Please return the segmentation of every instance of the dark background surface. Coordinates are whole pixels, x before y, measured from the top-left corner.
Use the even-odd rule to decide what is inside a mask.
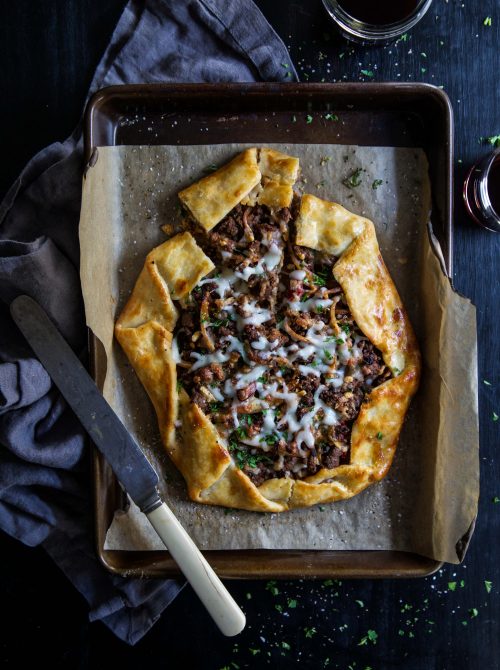
[[[478,523],[466,560],[461,566],[446,566],[432,577],[415,581],[283,582],[271,587],[263,582],[228,582],[229,588],[247,612],[249,624],[239,639],[223,639],[188,588],[184,590],[151,631],[134,649],[116,640],[102,624],[88,624],[86,603],[41,550],[27,548],[2,535],[1,599],[4,622],[0,635],[0,660],[5,667],[20,667],[29,659],[56,667],[72,668],[131,667],[150,665],[169,668],[258,668],[267,666],[308,668],[438,670],[500,667],[500,572],[498,542],[500,535],[500,506],[499,447],[500,421],[494,421],[494,411],[499,415],[500,358],[497,320],[500,237],[469,224],[459,197],[465,170],[489,148],[480,138],[500,134],[500,95],[498,91],[500,68],[500,6],[498,0],[435,0],[430,11],[406,39],[387,47],[365,49],[343,42],[336,34],[319,1],[258,0],[258,4],[288,46],[302,81],[422,81],[445,87],[455,113],[455,176],[456,184],[454,284],[459,291],[472,299],[478,308],[481,493]],[[125,0],[0,1],[0,122],[3,158],[0,170],[0,194],[4,193],[30,156],[47,144],[65,138],[78,122],[93,73],[123,7]],[[487,15],[492,17],[492,27],[482,24]],[[376,640],[367,639],[367,631],[376,631]],[[361,70],[373,71],[373,78],[361,74]]]

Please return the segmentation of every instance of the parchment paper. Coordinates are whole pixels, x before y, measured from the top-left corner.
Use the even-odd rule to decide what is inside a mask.
[[[387,477],[350,500],[279,514],[261,514],[201,505],[188,500],[183,479],[170,462],[161,445],[154,411],[124,354],[113,340],[113,325],[131,291],[149,250],[167,239],[159,226],[169,223],[174,231],[181,218],[176,192],[202,176],[207,169],[225,163],[246,145],[99,147],[85,177],[80,228],[82,284],[88,325],[104,346],[108,361],[104,394],[160,473],[161,493],[201,549],[246,549],[251,548],[365,550],[395,549],[418,552],[436,559],[455,563],[462,559],[477,511],[478,487],[478,436],[475,308],[464,298],[454,293],[429,242],[430,191],[426,157],[421,149],[407,148],[285,144],[268,145],[300,158],[302,176],[297,189],[330,199],[374,221],[382,253],[416,330],[424,358],[423,380],[404,427],[394,462]],[[139,550],[164,549],[145,518],[133,504],[117,513],[107,536],[105,549]],[[361,184],[351,190],[341,182],[359,167]]]

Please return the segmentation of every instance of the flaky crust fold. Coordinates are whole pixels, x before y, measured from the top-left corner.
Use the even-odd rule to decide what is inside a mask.
[[[337,205],[309,195],[303,195],[297,223],[297,244],[340,256],[333,268],[333,275],[343,290],[350,310],[361,331],[379,350],[394,376],[375,388],[366,396],[352,430],[350,463],[322,470],[302,480],[270,479],[257,486],[237,467],[224,440],[209,419],[183,389],[178,389],[172,349],[172,335],[178,315],[173,299],[182,300],[214,266],[188,232],[177,235],[155,249],[149,254],[130,298],[116,324],[116,336],[148,393],[156,411],[163,442],[171,458],[186,480],[190,498],[198,502],[256,511],[277,512],[350,498],[384,476],[391,465],[406,412],[418,385],[420,373],[420,355],[412,328],[400,298],[380,254],[373,223]],[[225,167],[182,192],[180,198],[202,226],[208,230],[244,198],[262,197],[262,192],[249,195],[258,183],[262,188],[262,175],[276,186],[290,187],[297,174],[299,161],[273,151],[249,149]],[[228,183],[235,187],[234,193],[216,213],[212,205],[200,214],[198,201],[226,188]]]

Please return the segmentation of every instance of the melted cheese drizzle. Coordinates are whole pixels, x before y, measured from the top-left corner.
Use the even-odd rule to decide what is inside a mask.
[[[195,360],[190,370],[194,371],[212,363],[222,363],[228,361],[232,352],[240,353],[247,368],[226,379],[220,387],[211,386],[211,393],[217,401],[231,400],[232,427],[218,428],[227,436],[239,426],[239,417],[248,412],[263,412],[262,430],[250,438],[243,433],[239,441],[261,452],[269,451],[277,439],[284,438],[288,443],[295,439],[300,457],[307,459],[307,449],[314,447],[317,425],[335,426],[339,421],[341,416],[319,397],[330,386],[336,389],[341,388],[348,366],[350,375],[357,379],[365,379],[360,370],[362,351],[358,345],[364,337],[341,332],[335,336],[331,326],[317,320],[307,331],[304,341],[293,341],[286,346],[279,346],[279,340],[270,341],[262,336],[249,344],[262,361],[262,365],[249,359],[243,341],[232,335],[220,338],[221,350],[214,353],[200,354],[193,351],[190,355]],[[269,249],[254,266],[246,266],[240,272],[224,266],[217,276],[203,279],[197,285],[213,284],[215,292],[223,302],[221,311],[234,321],[239,336],[247,325],[258,326],[271,320],[274,314],[250,298],[247,282],[254,275],[274,269],[282,263],[283,253],[276,244],[263,242]],[[283,374],[287,368],[281,367],[272,381],[267,381],[268,365],[274,356],[295,366],[303,376],[312,375],[320,381],[314,393],[312,406],[299,418],[296,413],[303,394],[289,390]],[[285,300],[280,307],[286,306],[297,313],[316,315],[330,308],[332,302],[325,289],[320,289],[314,298],[298,301]],[[251,398],[252,408],[248,410],[248,400],[238,400],[238,392],[253,383],[256,388]],[[290,272],[290,279],[301,281],[307,276],[302,269]],[[181,361],[175,339],[171,352],[175,361]],[[245,296],[243,304],[236,311],[234,303],[237,296]],[[308,466],[300,462],[292,469],[296,474]],[[286,321],[274,327],[282,331]],[[231,255],[222,251],[223,260]],[[279,406],[279,419],[275,413]]]

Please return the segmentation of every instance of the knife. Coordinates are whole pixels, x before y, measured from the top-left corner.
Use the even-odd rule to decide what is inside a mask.
[[[245,616],[188,534],[159,494],[157,487],[159,480],[157,474],[136,442],[99,391],[96,385],[75,354],[41,307],[28,296],[22,295],[12,301],[10,308],[12,317],[29,344],[97,447],[106,459],[128,494],[145,515],[223,634],[227,636],[234,636],[241,632],[245,625]]]

